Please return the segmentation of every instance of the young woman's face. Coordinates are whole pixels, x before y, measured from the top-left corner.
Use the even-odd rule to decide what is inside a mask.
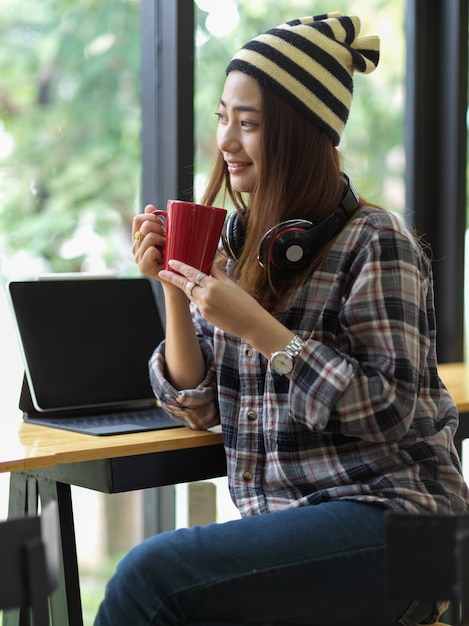
[[[251,193],[255,188],[260,172],[261,136],[261,92],[258,82],[248,75],[238,71],[233,71],[228,74],[220,101],[218,113],[219,121],[217,132],[217,143],[227,165],[231,183],[234,191]]]

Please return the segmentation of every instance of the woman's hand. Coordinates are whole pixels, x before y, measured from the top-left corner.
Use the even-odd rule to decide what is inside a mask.
[[[163,267],[163,254],[165,243],[165,230],[162,222],[160,218],[152,214],[155,208],[152,204],[145,207],[145,212],[134,217],[132,229],[132,236],[133,242],[132,249],[132,253],[137,264],[142,274],[152,278],[158,279],[158,273]]]
[[[293,336],[293,333],[279,322],[258,303],[255,299],[217,268],[215,264],[211,267],[211,275],[206,275],[195,268],[175,260],[171,260],[168,265],[178,273],[162,270],[159,274],[160,279],[177,287],[186,294],[187,298],[196,304],[202,316],[210,323],[223,331],[240,337],[269,358],[272,351],[283,348]]]
[[[168,265],[179,274],[164,270],[160,272],[159,278],[176,286],[185,293],[188,298],[196,304],[204,318],[213,325],[229,333],[242,336],[243,328],[246,324],[247,318],[251,317],[253,308],[259,306],[256,301],[214,265],[211,269],[211,275],[204,274],[195,268],[175,260],[171,260]]]

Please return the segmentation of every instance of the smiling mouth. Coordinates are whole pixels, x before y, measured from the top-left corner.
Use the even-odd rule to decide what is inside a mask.
[[[251,163],[243,162],[227,162],[227,167],[229,172],[231,173],[235,173],[242,170],[246,169],[250,164]]]

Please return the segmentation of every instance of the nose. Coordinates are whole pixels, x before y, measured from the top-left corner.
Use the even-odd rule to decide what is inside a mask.
[[[217,132],[217,141],[218,147],[220,151],[225,152],[233,153],[239,151],[241,147],[241,143],[235,128],[233,124],[228,123],[225,125],[219,125]]]

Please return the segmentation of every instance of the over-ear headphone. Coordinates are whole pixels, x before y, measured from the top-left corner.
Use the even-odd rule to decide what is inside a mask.
[[[316,250],[336,236],[357,209],[359,204],[359,197],[347,176],[343,174],[346,191],[340,204],[334,212],[324,220],[316,224],[310,221],[302,219],[297,219],[285,221],[268,230],[263,237],[258,247],[257,258],[260,265],[265,268],[272,266],[279,271],[306,269],[311,262]],[[233,259],[238,259],[243,249],[245,238],[245,229],[237,213],[232,212],[225,223],[222,235],[222,240],[225,251]]]

